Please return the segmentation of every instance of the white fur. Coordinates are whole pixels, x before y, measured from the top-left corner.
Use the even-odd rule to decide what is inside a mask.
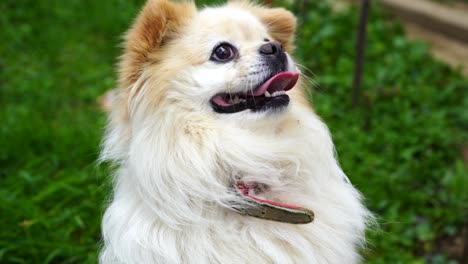
[[[114,195],[102,222],[104,246],[100,256],[100,263],[223,263],[357,263],[361,259],[358,250],[363,243],[366,220],[370,215],[361,202],[361,196],[348,181],[335,159],[334,148],[327,128],[313,112],[293,99],[288,108],[281,113],[253,114],[250,110],[230,115],[215,114],[209,107],[208,99],[230,79],[238,78],[237,70],[228,64],[218,68],[208,63],[186,68],[168,83],[167,99],[156,107],[152,106],[148,94],[155,84],[151,80],[154,72],[148,68],[130,90],[130,94],[138,87],[139,93],[130,97],[128,122],[110,122],[103,145],[102,160],[112,160],[118,167],[115,174]],[[240,176],[244,182],[253,181],[266,184],[269,188],[264,197],[286,203],[303,206],[314,211],[315,221],[305,225],[286,224],[240,215],[231,209],[232,204],[243,204],[229,186]],[[253,25],[255,32],[266,31],[256,19],[241,13],[236,17]],[[216,36],[204,46],[210,47],[224,37]],[[256,60],[253,55],[243,65],[252,65]],[[240,89],[249,86],[239,81],[234,87]],[[231,13],[215,14],[228,19]],[[215,9],[207,9],[211,18]],[[253,47],[260,42],[248,42]],[[110,115],[118,115],[117,109]]]

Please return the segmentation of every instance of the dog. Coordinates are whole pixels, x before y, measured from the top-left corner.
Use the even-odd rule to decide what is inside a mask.
[[[308,263],[357,263],[361,261],[360,248],[365,244],[365,231],[371,215],[362,202],[362,196],[351,184],[337,162],[329,130],[310,107],[300,73],[292,57],[296,20],[292,13],[282,8],[268,8],[245,1],[230,2],[222,6],[197,9],[192,2],[172,2],[168,0],[148,0],[125,37],[124,52],[120,59],[118,87],[109,106],[109,119],[102,145],[101,160],[115,164],[113,195],[102,221],[103,245],[99,259],[100,263]]]

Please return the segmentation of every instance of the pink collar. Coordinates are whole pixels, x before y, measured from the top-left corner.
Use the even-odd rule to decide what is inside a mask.
[[[235,185],[235,189],[238,194],[252,206],[236,209],[235,210],[241,214],[263,219],[294,224],[306,224],[312,222],[314,219],[314,212],[308,209],[302,207],[280,203],[255,197],[249,194],[249,191],[257,187],[258,186],[245,184],[244,182],[238,181]]]

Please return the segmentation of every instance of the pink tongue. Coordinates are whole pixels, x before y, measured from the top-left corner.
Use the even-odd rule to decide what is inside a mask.
[[[267,89],[270,94],[275,92],[278,91],[284,90],[285,91],[292,89],[297,82],[299,77],[299,73],[287,72],[281,72],[268,80],[259,88],[255,91],[254,96],[259,96],[264,94]]]
[[[219,95],[217,96],[213,99],[214,103],[220,106],[224,106],[222,107],[233,105],[225,101],[221,95]]]

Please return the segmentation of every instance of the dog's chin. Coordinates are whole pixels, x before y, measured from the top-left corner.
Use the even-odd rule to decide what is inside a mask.
[[[289,106],[290,98],[286,93],[294,87],[298,80],[299,74],[295,72],[284,71],[269,77],[263,81],[255,88],[251,90],[237,93],[221,93],[214,96],[210,99],[211,106],[216,113],[223,114],[232,114],[244,112],[255,113],[276,113],[281,112]]]

